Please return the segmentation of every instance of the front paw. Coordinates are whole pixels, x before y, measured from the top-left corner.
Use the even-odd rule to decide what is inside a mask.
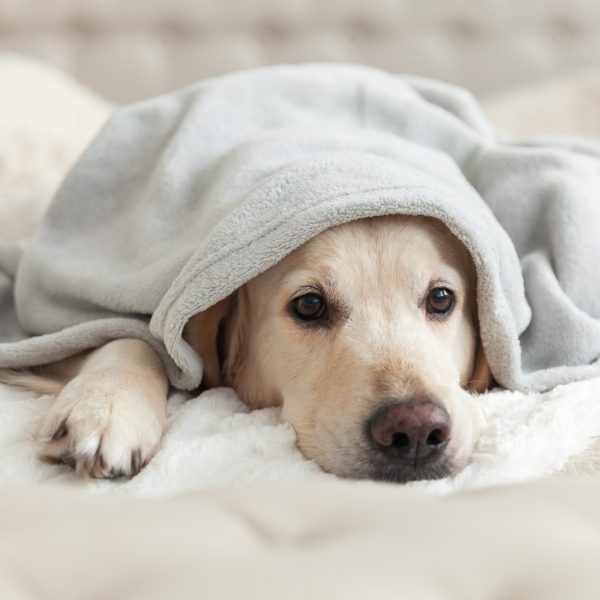
[[[166,400],[153,389],[120,371],[108,370],[93,372],[78,376],[67,385],[57,397],[41,428],[39,438],[43,446],[40,457],[47,462],[69,464],[84,476],[98,478],[128,477],[136,475],[156,452],[164,430],[166,415]]]

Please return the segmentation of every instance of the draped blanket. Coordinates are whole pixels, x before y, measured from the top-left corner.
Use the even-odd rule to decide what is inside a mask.
[[[186,390],[200,385],[203,363],[182,338],[183,326],[192,315],[211,306],[326,228],[359,218],[390,214],[415,214],[439,218],[468,248],[478,273],[477,296],[482,341],[495,379],[508,389],[539,390],[600,373],[600,148],[590,143],[550,140],[510,141],[499,136],[486,121],[473,98],[463,90],[430,80],[394,76],[369,68],[344,65],[306,65],[263,68],[204,81],[177,92],[118,109],[64,181],[42,223],[24,251],[0,242],[0,367],[21,367],[46,363],[119,337],[137,337],[149,341],[164,359],[172,385]]]

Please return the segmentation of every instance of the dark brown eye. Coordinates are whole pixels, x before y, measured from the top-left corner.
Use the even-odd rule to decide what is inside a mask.
[[[455,296],[453,292],[447,288],[443,287],[437,287],[430,290],[426,302],[426,308],[427,314],[436,317],[441,317],[449,315],[455,304]]]
[[[298,297],[292,301],[292,308],[295,315],[303,321],[309,321],[324,318],[326,311],[326,304],[322,296],[316,293],[309,293]]]

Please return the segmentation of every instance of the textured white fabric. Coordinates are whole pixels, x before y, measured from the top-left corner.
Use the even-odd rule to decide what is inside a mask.
[[[335,479],[304,458],[295,445],[295,436],[291,427],[281,422],[279,409],[248,410],[232,390],[225,388],[212,390],[186,402],[183,393],[170,398],[167,431],[157,454],[138,476],[130,480],[85,480],[68,467],[44,464],[36,458],[39,449],[34,442],[36,427],[51,400],[47,398],[33,399],[23,392],[0,385],[0,486],[41,483],[144,496],[165,496],[196,489],[265,480],[287,481]],[[543,394],[497,391],[484,394],[479,398],[486,423],[471,464],[453,479],[409,483],[410,487],[442,494],[467,489],[519,482],[546,476],[568,467],[570,459],[577,457],[600,441],[600,378],[563,385]],[[592,464],[589,459],[578,470],[589,471]]]

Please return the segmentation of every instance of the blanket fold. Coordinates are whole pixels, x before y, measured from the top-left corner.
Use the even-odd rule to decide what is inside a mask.
[[[0,245],[0,367],[18,367],[50,361],[113,338],[134,336],[148,340],[161,353],[173,386],[190,389],[201,383],[202,363],[180,336],[191,315],[208,308],[324,229],[358,218],[390,214],[414,214],[440,218],[471,252],[478,274],[477,298],[482,339],[495,379],[510,389],[537,390],[600,373],[600,282],[597,275],[600,256],[600,152],[592,145],[506,141],[495,134],[469,93],[444,84],[350,65],[307,65],[263,68],[204,81],[177,92],[118,109],[65,180],[40,227],[18,262],[15,275],[1,271],[16,263]]]

